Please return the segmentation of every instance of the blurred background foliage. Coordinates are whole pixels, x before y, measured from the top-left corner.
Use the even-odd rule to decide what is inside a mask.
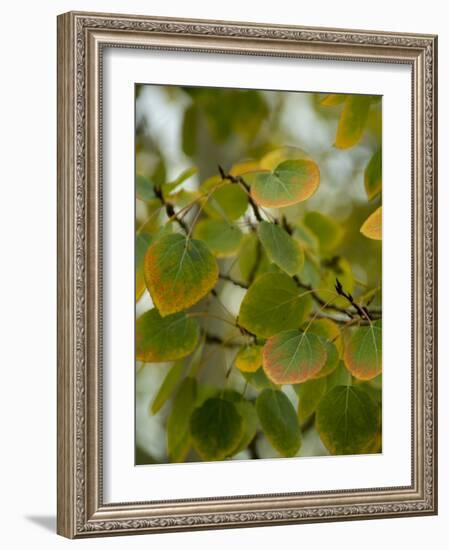
[[[145,285],[142,265],[144,255],[154,234],[167,224],[167,212],[154,189],[162,189],[174,210],[179,212],[221,179],[218,166],[227,174],[239,173],[238,165],[249,168],[272,152],[287,147],[303,150],[318,164],[320,173],[320,186],[310,199],[282,209],[267,209],[279,218],[284,217],[305,252],[301,280],[315,288],[334,287],[336,277],[355,299],[377,310],[381,309],[381,240],[367,238],[360,230],[365,221],[382,204],[379,183],[381,171],[382,98],[313,93],[145,85],[138,85],[136,93],[136,318],[154,306]],[[201,338],[194,352],[181,361],[164,363],[136,362],[136,464],[202,460],[191,444],[186,412],[189,392],[195,391],[197,403],[215,394],[218,389],[243,393],[248,401],[254,402],[261,389],[272,387],[261,368],[256,373],[244,373],[233,367],[235,350],[219,343],[233,337],[236,328],[221,320],[229,314],[236,317],[246,290],[226,280],[220,280],[215,289],[219,299],[209,295],[198,305],[199,312],[207,309],[209,316],[197,320],[211,338]],[[252,213],[243,199],[242,214],[234,223],[244,234],[242,241],[219,259],[220,272],[238,281],[248,282],[264,272],[276,270],[264,253],[255,273],[251,274],[258,241],[251,231]],[[297,411],[301,428],[301,444],[297,456],[329,455],[331,446],[323,444],[314,421],[316,405],[307,406],[307,395],[301,405],[301,389],[284,384],[282,392]],[[253,438],[231,456],[235,459],[282,457],[272,438],[259,429],[254,418]],[[341,361],[327,387],[341,383],[361,386],[381,411],[381,375],[365,383],[354,379]],[[199,212],[197,204],[185,216],[186,224],[195,223],[199,233],[201,221],[207,217],[220,219],[210,202]],[[239,199],[237,187],[229,197],[222,197],[221,205],[226,209],[227,201],[233,201],[229,213],[233,214]],[[381,424],[370,452],[380,451]],[[324,390],[323,384],[314,384],[313,399]],[[197,380],[195,389],[185,383],[187,374]],[[339,298],[342,308],[349,304],[344,298]],[[351,129],[344,132],[344,123]]]

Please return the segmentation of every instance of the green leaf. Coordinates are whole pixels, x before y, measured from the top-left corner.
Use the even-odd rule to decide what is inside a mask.
[[[238,319],[240,325],[256,335],[266,338],[285,330],[299,327],[311,311],[312,305],[310,296],[298,287],[290,277],[282,273],[266,273],[258,278],[250,287],[246,293],[242,302]]]
[[[376,240],[382,240],[382,207],[379,207],[368,217],[361,227],[360,231],[365,237]]]
[[[165,183],[161,185],[164,196],[167,196],[180,185],[198,172],[198,169],[195,167],[190,167],[182,172],[178,177],[171,181]]]
[[[291,402],[283,392],[277,390],[265,389],[258,397],[256,401],[256,410],[264,433],[271,444],[280,454],[286,457],[295,456],[299,450],[301,443],[301,437],[300,428],[296,412]]]
[[[313,320],[309,327],[309,331],[322,337],[328,342],[334,345],[337,350],[339,358],[343,355],[343,340],[341,332],[339,327],[336,322],[335,322],[330,319],[323,318]]]
[[[154,303],[159,310],[162,316],[181,311],[193,305],[203,298],[216,284],[218,277],[218,266],[216,260],[205,244],[200,241],[190,239],[180,234],[171,234],[163,237],[151,245],[145,256],[144,271],[146,284]]]
[[[205,401],[202,406],[196,409],[193,414],[190,421],[190,429],[194,447],[203,460],[222,460],[231,455],[234,450],[241,441],[243,434],[243,423],[242,418],[238,412],[236,407],[232,402],[220,398],[214,397]]]
[[[350,372],[346,368],[343,361],[340,361],[338,366],[331,374],[327,376],[327,390],[330,390],[336,386],[345,385],[351,385],[352,379]]]
[[[325,346],[322,340],[316,334],[295,330],[290,330],[275,335],[268,339],[264,346],[263,355],[263,368],[268,377],[276,384],[297,384],[313,378],[324,367],[327,358],[327,354]]]
[[[258,370],[262,365],[262,346],[256,345],[249,345],[241,348],[237,354],[235,361],[236,368],[242,372],[254,372]]]
[[[283,207],[299,203],[311,197],[318,188],[320,180],[320,174],[318,166],[314,161],[307,159],[300,159],[296,160],[287,160],[278,165],[276,169],[272,172],[259,172],[254,174],[249,180],[251,187],[251,194],[255,202],[261,206],[272,207]]]
[[[344,361],[347,368],[353,376],[360,380],[369,380],[379,375],[382,370],[382,330],[380,321],[376,321],[367,326],[363,326],[359,327],[352,332],[348,332],[345,338]]]
[[[382,150],[378,149],[371,158],[366,168],[364,176],[364,180],[365,188],[367,195],[370,200],[372,199],[380,193],[382,189]]]
[[[160,410],[167,400],[171,397],[179,383],[183,375],[184,371],[184,364],[182,361],[178,361],[171,367],[160,387],[158,392],[152,403],[151,408],[151,413],[156,414]]]
[[[217,257],[226,257],[235,255],[239,248],[242,240],[243,234],[236,226],[232,225],[225,221],[210,219],[206,219],[198,222],[194,230],[193,235],[196,239],[202,240]]]
[[[136,302],[140,299],[146,288],[144,276],[144,259],[146,252],[150,245],[152,241],[152,236],[147,233],[136,233],[135,250],[135,267],[136,281],[135,285],[136,295]]]
[[[326,378],[322,378],[318,379],[313,379],[298,385],[295,385],[294,388],[299,398],[298,407],[298,417],[301,424],[305,422],[316,410],[327,389],[327,382]]]
[[[238,261],[239,263],[239,268],[241,276],[244,281],[248,281],[254,270],[258,259],[258,254],[261,253],[261,245],[255,233],[252,232],[244,235],[240,249]]]
[[[246,211],[248,207],[248,195],[238,184],[230,183],[224,183],[220,176],[213,176],[202,183],[200,190],[205,194],[207,193],[202,202],[204,211],[212,218],[224,219],[228,221],[232,221],[241,217]]]
[[[287,233],[283,228],[276,224],[263,221],[258,224],[258,232],[259,238],[266,252],[269,259],[280,267],[283,271],[292,276],[298,273],[302,269],[304,262],[304,254],[301,247],[298,242]]]
[[[367,453],[377,433],[378,429],[377,411],[376,406],[364,391],[354,386],[335,386],[321,401],[316,412],[316,428],[323,443],[330,453],[335,455],[354,454]]]
[[[355,145],[361,138],[367,122],[369,110],[372,100],[372,96],[356,95],[349,95],[346,100],[338,123],[335,147],[342,149],[350,148]]]
[[[339,245],[343,236],[343,231],[340,225],[336,223],[333,219],[328,216],[316,211],[306,212],[304,219],[305,225],[315,234],[319,241],[320,249],[325,252],[331,251]]]
[[[151,362],[164,362],[177,360],[190,354],[195,348],[197,344],[199,336],[199,327],[197,321],[182,313],[161,317],[159,313],[156,309],[151,309],[138,318],[136,322],[136,333],[135,337],[136,347],[136,358],[138,361]]]
[[[195,407],[197,395],[197,384],[195,378],[185,378],[181,384],[179,389],[173,401],[173,404],[167,422],[167,451],[171,462],[176,463],[184,462],[191,444],[189,423],[191,415]]]
[[[325,364],[321,370],[316,374],[314,378],[321,378],[326,377],[338,367],[343,349],[343,343],[340,331],[337,325],[333,321],[326,319],[320,319],[312,322],[307,331],[317,335],[322,342],[326,350],[327,356]]]
[[[231,457],[245,449],[255,437],[259,424],[255,407],[252,402],[244,399],[242,395],[235,391],[228,391],[223,392],[222,398],[231,401],[235,406],[243,421],[243,430],[241,439],[236,448],[231,452]]]
[[[153,183],[147,178],[141,175],[136,175],[135,183],[136,193],[137,198],[141,200],[146,201],[151,200],[156,198],[156,196]]]
[[[256,389],[256,390],[261,391],[265,389],[276,389],[279,387],[268,379],[262,367],[257,370],[258,371],[252,372],[248,372],[240,371],[243,377],[249,385]]]

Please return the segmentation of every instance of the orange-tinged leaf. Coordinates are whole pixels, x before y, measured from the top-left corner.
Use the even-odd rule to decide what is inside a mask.
[[[263,353],[263,368],[268,377],[276,384],[297,384],[313,378],[324,366],[327,358],[327,354],[325,346],[322,340],[316,334],[295,330],[280,333],[268,339],[264,346]]]
[[[345,338],[344,353],[343,357],[346,366],[353,376],[360,380],[370,380],[379,375],[382,371],[382,330],[380,321],[376,321],[367,326],[362,326],[346,334]]]
[[[248,372],[252,373],[257,371],[262,365],[262,346],[256,345],[252,345],[240,349],[236,357],[235,366],[242,372]]]
[[[179,234],[165,235],[149,247],[144,260],[144,269],[145,281],[153,301],[162,316],[182,311],[193,305],[203,298],[216,284],[218,277],[218,268],[216,260],[205,244],[200,241],[188,238]]]
[[[361,233],[368,238],[375,240],[382,240],[382,207],[379,207],[369,216],[363,224],[360,230]]]
[[[315,162],[309,159],[298,159],[296,160],[288,160],[281,162],[273,172],[268,171],[255,173],[249,181],[251,185],[251,194],[256,203],[262,206],[271,207],[283,207],[296,204],[310,198],[318,188],[320,180],[320,174],[318,166]]]

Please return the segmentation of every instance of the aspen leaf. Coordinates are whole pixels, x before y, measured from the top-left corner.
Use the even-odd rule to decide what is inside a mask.
[[[162,316],[181,311],[193,305],[203,298],[214,286],[218,278],[218,268],[216,260],[208,248],[203,242],[187,238],[179,234],[171,234],[159,239],[149,247],[144,260],[144,272],[146,284],[154,303]]]
[[[368,453],[378,431],[378,423],[376,406],[365,391],[353,386],[336,386],[324,396],[319,405],[316,414],[316,428],[323,443],[331,454],[338,455]]]
[[[301,445],[301,436],[299,424],[296,412],[292,404],[286,395],[279,390],[265,389],[258,397],[256,401],[256,410],[264,433],[271,444],[280,454],[286,457],[295,456]]]
[[[276,384],[298,384],[314,377],[324,367],[327,357],[327,352],[324,343],[317,335],[307,332],[302,332],[298,330],[291,330],[279,333],[268,339],[264,346],[263,353],[263,367],[267,377]]]
[[[345,336],[344,353],[344,361],[347,368],[353,376],[360,380],[369,380],[379,375],[382,370],[382,336],[381,321],[376,321],[367,326],[363,326],[359,327]]]
[[[283,207],[299,203],[309,198],[314,194],[318,187],[320,179],[320,174],[318,166],[314,161],[307,159],[301,159],[297,160],[287,160],[278,165],[273,172],[267,171],[254,174],[251,178],[251,194],[256,203],[266,207]]]
[[[157,198],[154,189],[154,184],[146,177],[141,175],[137,175],[135,181],[136,190],[136,194],[137,198],[144,201],[148,201]]]
[[[260,276],[250,287],[246,293],[241,304],[238,320],[240,325],[256,335],[266,338],[285,330],[299,327],[312,309],[311,297],[304,290],[300,289],[290,277],[283,273],[267,273]]]
[[[298,396],[298,417],[300,422],[303,423],[315,412],[321,400],[325,395],[327,388],[327,382],[326,378],[321,378],[319,379],[312,379],[298,385],[295,385],[294,388]]]
[[[248,196],[239,184],[223,182],[220,176],[213,176],[202,183],[200,190],[205,195],[202,201],[204,211],[212,218],[216,218],[222,220],[232,221],[241,217],[246,211],[248,207]]]
[[[256,345],[249,345],[241,348],[237,354],[235,361],[236,368],[243,372],[254,372],[258,370],[262,365],[262,346]]]
[[[256,434],[259,423],[255,407],[253,403],[243,398],[241,394],[235,391],[229,390],[221,393],[221,397],[230,401],[234,404],[238,412],[242,418],[243,424],[242,436],[238,444],[231,453],[232,456],[244,450],[251,442]]]
[[[156,414],[171,396],[174,392],[182,377],[184,370],[184,365],[183,361],[175,362],[168,372],[161,385],[156,396],[153,401],[151,407],[151,413]]]
[[[243,377],[250,386],[259,391],[266,389],[277,389],[278,386],[268,379],[262,367],[254,372],[249,372],[241,371]]]
[[[178,177],[171,181],[165,183],[161,186],[164,196],[167,196],[179,186],[199,171],[196,167],[190,167],[182,172]]]
[[[146,288],[144,276],[144,259],[146,252],[150,245],[152,241],[152,236],[147,233],[136,233],[135,248],[135,256],[136,296],[136,302],[140,299]]]
[[[365,237],[376,240],[382,240],[382,207],[379,207],[368,217],[361,227],[360,231]]]
[[[138,318],[136,322],[136,334],[135,338],[136,346],[136,358],[138,361],[151,362],[163,362],[176,360],[186,356],[193,352],[198,342],[199,334],[199,327],[196,320],[188,317],[185,313],[179,313],[162,317],[156,309],[151,309]]]
[[[225,221],[212,219],[207,219],[199,221],[194,230],[193,235],[195,238],[204,242],[212,253],[217,257],[226,257],[235,255],[239,248],[242,240],[243,234],[236,226],[232,225]]]
[[[243,421],[234,404],[228,400],[220,398],[214,397],[208,399],[198,408],[193,413],[190,422],[190,429],[193,445],[196,450],[203,460],[222,460],[232,454],[232,452],[240,442],[243,435]]]
[[[338,125],[335,145],[337,148],[344,149],[354,146],[361,138],[367,122],[369,110],[372,100],[372,96],[356,95],[349,95],[346,100],[341,113]]]
[[[326,362],[322,369],[313,378],[322,378],[326,377],[338,367],[343,350],[343,340],[338,326],[332,321],[328,319],[319,319],[313,321],[309,326],[308,331],[317,335],[321,340],[326,350],[327,354]]]
[[[196,379],[188,377],[183,380],[175,397],[173,403],[167,422],[167,451],[171,462],[176,463],[184,461],[191,445],[189,420],[195,407],[198,389]]]
[[[302,269],[304,262],[304,254],[301,247],[297,241],[286,232],[283,228],[276,224],[264,221],[259,223],[258,228],[258,232],[259,238],[264,248],[269,259],[277,265],[288,274],[292,276],[296,274]]]

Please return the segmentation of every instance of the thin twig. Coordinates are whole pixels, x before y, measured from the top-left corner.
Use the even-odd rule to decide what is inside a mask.
[[[253,199],[250,193],[250,187],[241,176],[234,176],[230,174],[226,174],[222,167],[218,164],[218,169],[221,177],[223,180],[227,180],[232,183],[241,185],[247,194],[249,202],[252,208],[257,221],[262,222],[263,220],[258,206]]]
[[[157,197],[161,202],[164,207],[165,207],[166,213],[169,219],[174,219],[180,226],[185,232],[187,234],[189,233],[189,229],[187,225],[176,213],[173,206],[170,202],[167,202],[164,196],[160,187],[155,187],[154,191]]]
[[[338,294],[346,299],[353,306],[360,317],[369,321],[372,321],[368,310],[366,307],[358,305],[351,294],[349,292],[345,292],[341,283],[337,277],[335,287]]]
[[[244,289],[248,289],[248,285],[246,283],[239,281],[236,280],[229,275],[227,274],[220,273],[219,275],[219,279],[230,282],[236,286],[238,286]]]

